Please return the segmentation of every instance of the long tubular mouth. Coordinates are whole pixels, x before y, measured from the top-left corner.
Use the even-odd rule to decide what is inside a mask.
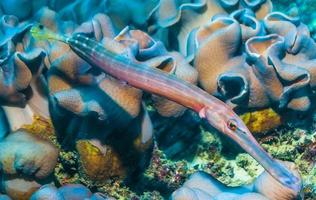
[[[220,120],[222,116],[217,114],[219,113],[215,111],[207,108],[201,111],[200,115],[202,118],[206,118],[209,123],[213,126],[218,128],[218,130],[222,131],[224,135],[228,136],[238,144],[242,148],[255,159],[258,163],[262,165],[265,170],[282,185],[290,189],[297,194],[301,190],[302,184],[301,179],[293,174],[288,168],[284,166],[279,162],[273,159],[260,145],[255,139],[240,119],[236,119],[243,125],[245,130],[240,129],[240,127],[233,131],[229,131],[222,127],[224,121]]]
[[[251,135],[244,132],[240,130],[236,130],[239,137],[240,135],[240,140],[237,141],[242,148],[261,164],[268,173],[284,186],[296,192],[299,192],[301,188],[301,179],[297,177],[286,167],[279,162],[273,159],[260,145]]]

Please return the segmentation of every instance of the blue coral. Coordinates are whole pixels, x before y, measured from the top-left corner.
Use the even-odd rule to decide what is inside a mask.
[[[96,193],[92,194],[92,192],[86,187],[80,184],[71,184],[65,185],[57,189],[55,186],[47,184],[48,185],[44,185],[30,197],[30,200],[51,200],[65,200],[69,199],[76,200],[80,200],[84,199],[89,200],[110,200],[111,198],[101,193]]]

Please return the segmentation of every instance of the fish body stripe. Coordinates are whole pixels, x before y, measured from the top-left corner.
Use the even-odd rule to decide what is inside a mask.
[[[74,51],[92,65],[101,68],[106,73],[118,79],[123,80],[132,86],[161,96],[168,96],[171,100],[188,107],[198,112],[204,107],[214,108],[217,105],[227,107],[227,105],[199,88],[198,87],[180,79],[171,74],[168,74],[158,69],[150,67],[144,64],[135,62],[127,57],[111,52],[105,48],[99,43],[94,40],[80,34],[77,34],[68,40],[68,43]]]

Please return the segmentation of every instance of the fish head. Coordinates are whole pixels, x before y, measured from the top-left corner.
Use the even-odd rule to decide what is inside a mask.
[[[260,145],[253,136],[245,124],[237,114],[226,105],[220,108],[212,109],[204,108],[204,110],[201,110],[200,116],[204,116],[207,121],[215,128],[221,133],[229,138],[235,142],[244,150],[254,158],[260,164],[261,164],[268,173],[284,186],[298,193],[302,187],[302,183],[300,178],[296,176],[286,167],[279,162],[272,158]]]

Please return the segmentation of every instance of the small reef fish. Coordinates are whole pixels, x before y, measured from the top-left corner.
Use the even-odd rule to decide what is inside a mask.
[[[130,59],[122,55],[118,55],[109,51],[96,41],[88,37],[83,34],[77,33],[69,37],[57,34],[47,29],[40,24],[36,24],[31,29],[31,33],[33,37],[38,39],[55,40],[68,44],[74,52],[91,65],[100,69],[106,73],[136,88],[161,96],[178,103],[193,110],[198,113],[200,117],[206,119],[210,125],[217,129],[221,133],[227,136],[234,141],[262,165],[268,173],[269,173],[284,186],[294,191],[299,191],[302,186],[301,180],[292,173],[284,166],[280,163],[272,158],[259,144],[252,135],[244,123],[239,117],[228,105],[196,86],[179,79],[172,75],[168,75],[158,69],[152,68],[143,64],[136,63]]]

